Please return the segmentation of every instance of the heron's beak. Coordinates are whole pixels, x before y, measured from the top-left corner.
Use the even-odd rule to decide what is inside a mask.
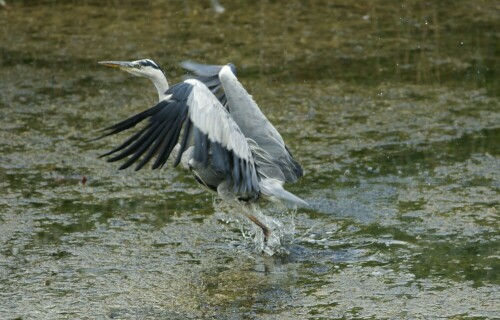
[[[133,67],[131,62],[123,61],[102,61],[97,63],[109,67],[123,69],[129,69]]]

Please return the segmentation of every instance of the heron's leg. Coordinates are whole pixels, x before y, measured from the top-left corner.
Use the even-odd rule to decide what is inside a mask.
[[[250,203],[244,203],[235,199],[235,195],[233,191],[232,183],[227,180],[220,183],[217,187],[217,192],[222,199],[231,204],[236,208],[241,209],[248,218],[254,223],[262,229],[264,237],[264,243],[268,244],[267,243],[269,237],[271,233],[271,229],[269,228],[263,223],[255,216],[254,212],[256,212],[256,204]]]
[[[262,229],[264,237],[264,243],[267,243],[269,237],[271,232],[269,228],[255,217],[255,216],[251,214],[247,214],[247,217],[254,223]]]

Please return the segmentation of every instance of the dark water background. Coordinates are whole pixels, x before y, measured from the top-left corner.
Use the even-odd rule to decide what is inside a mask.
[[[0,304],[0,319],[491,319],[500,317],[500,223],[499,219],[500,163],[500,118],[499,79],[500,7],[497,1],[222,1],[227,12],[215,16],[208,0],[150,1],[10,1],[8,10],[0,9]],[[269,257],[252,249],[252,241],[241,234],[248,226],[220,208],[182,170],[167,168],[160,171],[122,171],[96,157],[124,137],[90,143],[97,130],[150,106],[158,98],[152,85],[146,80],[96,65],[100,60],[131,60],[149,57],[162,64],[172,84],[184,74],[177,64],[186,59],[215,64],[236,63],[239,77],[280,132],[305,169],[305,178],[287,188],[311,203],[311,209],[300,209],[294,218],[295,240],[285,247],[291,253]],[[290,216],[275,212],[275,217],[291,224]]]

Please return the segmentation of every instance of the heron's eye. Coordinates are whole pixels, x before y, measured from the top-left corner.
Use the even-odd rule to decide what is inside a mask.
[[[137,69],[141,69],[142,65],[138,63],[134,64],[133,67]]]

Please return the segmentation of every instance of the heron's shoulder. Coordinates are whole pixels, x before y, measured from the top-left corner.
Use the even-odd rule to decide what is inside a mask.
[[[179,100],[187,100],[193,89],[194,84],[186,82],[189,80],[186,80],[186,81],[178,83],[170,87],[166,92],[166,97],[162,100],[167,101],[172,99]]]
[[[191,79],[185,79],[183,83],[192,87],[197,87],[197,88],[201,87],[204,88],[207,86],[204,83],[197,79],[189,78]]]
[[[234,71],[233,70],[230,65],[226,65],[222,67],[219,73],[219,78],[222,80],[220,81],[229,80],[237,80],[237,78]]]

